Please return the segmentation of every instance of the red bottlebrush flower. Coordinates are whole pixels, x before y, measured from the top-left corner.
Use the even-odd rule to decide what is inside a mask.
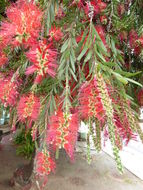
[[[129,42],[131,49],[133,49],[135,54],[139,55],[137,54],[139,54],[141,50],[139,46],[139,44],[137,44],[138,36],[137,32],[136,31],[132,29],[129,34]]]
[[[122,140],[123,141],[125,141],[126,145],[127,145],[130,140],[133,139],[135,140],[136,139],[136,135],[134,135],[131,129],[129,124],[128,119],[125,112],[124,113],[124,119],[121,123],[119,116],[118,115],[114,113],[114,119],[117,132]]]
[[[7,58],[5,53],[0,51],[0,66],[5,65],[3,64],[7,63],[8,59],[9,58]]]
[[[78,121],[78,117],[77,113],[67,115],[60,109],[54,114],[56,115],[51,116],[50,121],[50,123],[47,132],[47,143],[53,145],[53,148],[64,148],[71,159],[73,159],[73,156],[75,145],[77,138],[78,127],[79,123]]]
[[[8,19],[8,21],[3,22],[1,25],[1,31],[0,35],[3,41],[7,45],[11,44],[15,46],[22,44],[30,46],[34,43],[36,43],[41,27],[41,23],[42,13],[38,7],[34,4],[34,1],[29,1],[31,2],[20,0],[19,0],[14,4],[13,4],[8,8],[6,12]]]
[[[1,76],[0,83],[0,98],[1,102],[5,105],[4,106],[8,107],[6,106],[15,106],[16,102],[16,100],[19,94],[18,89],[18,88],[20,84],[20,83],[14,80],[13,80],[11,76],[5,77],[6,76]]]
[[[106,25],[107,23],[107,17],[105,15],[101,15],[103,16],[100,16],[100,20],[102,24]]]
[[[138,101],[141,107],[142,105],[143,107],[143,89],[141,89],[138,93],[137,98],[138,96]]]
[[[52,77],[54,77],[56,74],[55,70],[57,66],[56,62],[57,54],[56,50],[54,50],[50,48],[51,44],[48,45],[44,42],[46,41],[40,41],[38,45],[34,47],[26,54],[28,59],[33,63],[33,65],[27,68],[26,73],[27,75],[32,74],[35,72],[37,73],[37,76],[35,80],[35,83],[40,83],[43,78],[46,77],[47,74],[51,76]]]
[[[95,14],[98,14],[102,12],[106,9],[107,6],[108,5],[100,0],[97,0],[95,3],[95,0],[92,0],[91,3],[91,4],[94,8]]]
[[[40,109],[40,98],[36,96],[32,93],[25,95],[21,97],[17,107],[17,109],[19,120],[22,120],[20,121],[25,122],[25,121],[27,118],[30,122],[35,121],[36,121],[39,115]]]
[[[65,15],[65,14],[62,7],[59,7],[58,11],[55,16],[57,18],[55,19],[60,19],[64,17]]]
[[[125,5],[124,4],[120,4],[119,6],[118,4],[117,10],[118,14],[120,17],[124,14],[125,10]]]
[[[47,40],[52,41],[53,39],[57,42],[60,41],[63,36],[63,33],[62,33],[60,28],[53,27],[53,29],[52,27],[50,31],[49,32],[49,39]]]
[[[99,119],[100,121],[103,120],[105,112],[104,111],[101,99],[99,95],[99,92],[96,85],[95,81],[93,81],[89,82],[91,83],[87,82],[81,86],[79,94],[79,103],[80,101],[79,111],[83,119],[88,119],[89,117],[93,117]]]
[[[137,43],[143,47],[143,35],[140,37],[139,38],[137,41]]]
[[[42,150],[44,151],[37,152],[36,157],[36,163],[35,170],[37,174],[37,175],[41,176],[45,176],[50,174],[49,173],[54,171],[56,167],[55,163],[52,159],[49,152],[46,150]]]
[[[33,126],[31,132],[32,140],[35,141],[37,137],[38,133],[38,130],[36,126]]]
[[[94,11],[94,16],[101,13],[102,12],[106,9],[107,6],[108,5],[100,0],[98,0],[94,1],[96,0],[91,0],[90,2],[93,7]],[[72,5],[78,4],[76,5],[80,8],[83,8],[84,11],[87,16],[88,16],[89,11],[90,13],[90,8],[87,2],[83,0],[79,0],[78,2],[74,1],[73,0]]]
[[[15,27],[11,24],[7,22],[3,22],[1,23],[0,32],[0,50],[2,51],[5,47],[11,43],[12,43],[13,37],[15,34]]]

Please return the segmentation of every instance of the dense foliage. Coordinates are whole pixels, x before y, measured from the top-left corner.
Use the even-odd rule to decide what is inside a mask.
[[[17,155],[21,155],[25,157],[26,158],[31,160],[35,150],[35,144],[32,140],[31,134],[30,130],[26,130],[25,132],[25,129],[23,129],[19,131],[18,132],[14,137],[14,144],[18,145],[17,146],[16,153]]]
[[[67,0],[34,0],[30,1],[26,0],[18,0],[15,4],[11,4],[6,8],[6,12],[2,20],[0,28],[0,98],[1,102],[4,106],[9,108],[13,122],[12,126],[13,130],[19,125],[24,125],[26,129],[31,129],[32,140],[36,142],[37,152],[35,160],[35,172],[40,176],[45,176],[55,169],[54,155],[58,157],[59,149],[64,148],[72,161],[74,158],[74,150],[77,138],[78,129],[81,121],[85,122],[88,126],[87,145],[87,159],[90,160],[90,139],[92,139],[98,152],[102,149],[102,143],[101,136],[105,139],[110,139],[113,149],[113,153],[119,170],[122,171],[122,167],[119,154],[119,150],[132,139],[136,139],[137,133],[143,141],[143,134],[138,124],[138,119],[135,111],[135,104],[132,96],[132,89],[136,89],[135,95],[139,92],[139,102],[141,102],[143,91],[141,90],[142,76],[143,39],[142,12],[143,5],[142,1],[136,0],[124,0],[120,1],[116,0],[93,0],[89,1],[83,0],[75,0],[71,1]]]

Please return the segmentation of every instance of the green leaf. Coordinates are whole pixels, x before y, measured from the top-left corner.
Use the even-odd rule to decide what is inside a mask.
[[[120,75],[120,74],[113,71],[112,72],[112,73],[118,80],[124,84],[128,84],[128,82],[127,78],[124,77]]]
[[[72,70],[71,67],[69,70],[71,74],[75,80],[76,81],[77,81],[77,77],[76,76]]]
[[[86,47],[85,45],[84,47],[77,59],[79,62],[83,56],[84,56],[88,49],[87,45]]]
[[[84,62],[88,62],[91,58],[93,53],[93,51],[89,50],[84,60]]]
[[[139,83],[134,80],[129,78],[125,78],[126,80],[139,86],[143,87],[143,85]]]
[[[74,58],[71,53],[70,58],[71,64],[73,71],[74,73],[75,71],[75,63]]]
[[[68,46],[69,41],[68,38],[62,46],[61,49],[61,53],[62,53],[66,50]]]

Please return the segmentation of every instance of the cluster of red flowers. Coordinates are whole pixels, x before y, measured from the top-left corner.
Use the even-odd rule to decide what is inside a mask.
[[[143,89],[141,89],[138,93],[138,101],[141,107],[142,105],[143,107]]]
[[[46,77],[47,74],[53,77],[56,75],[55,69],[57,68],[56,60],[57,56],[57,54],[56,50],[53,49],[51,44],[47,45],[47,44],[46,40],[42,40],[44,41],[39,41],[39,44],[35,46],[26,53],[27,57],[33,64],[33,65],[27,68],[26,73],[27,75],[32,74],[36,72],[37,74],[37,76],[35,80],[35,83],[40,83],[43,78]]]
[[[1,51],[0,52],[0,66],[1,66],[8,62],[8,59],[5,53]]]
[[[114,113],[114,118],[116,130],[116,134],[118,134],[120,139],[121,139],[121,141],[122,143],[124,139],[124,142],[125,140],[126,146],[130,140],[133,139],[135,140],[136,139],[136,135],[134,134],[133,133],[129,123],[128,118],[125,111],[123,110],[124,111],[123,114],[124,117],[122,121],[121,122],[121,118],[118,115]],[[118,138],[116,138],[116,145],[119,146]],[[120,150],[122,148],[121,144],[120,146]]]
[[[8,106],[14,106],[16,103],[17,98],[19,94],[18,89],[18,88],[20,85],[20,83],[15,80],[12,80],[14,79],[10,76],[7,76],[7,77],[2,74],[0,78],[0,99],[3,104],[7,107]]]
[[[96,16],[96,15],[101,13],[106,9],[107,5],[107,4],[100,0],[92,0],[90,1],[91,5],[92,7],[93,5],[94,16]],[[77,5],[78,5],[79,8],[83,8],[86,14],[87,16],[90,11],[90,8],[88,4],[85,0],[79,0]],[[72,4],[74,5],[76,2],[75,0],[74,0]]]
[[[89,117],[93,117],[99,119],[100,121],[104,119],[105,111],[104,111],[100,95],[99,94],[98,87],[97,89],[96,83],[93,79],[91,82],[87,82],[81,86],[79,94],[79,100],[80,104],[79,109],[81,116],[84,119],[88,119]]]
[[[36,167],[35,169],[36,173],[40,176],[44,176],[48,175],[52,170],[52,172],[54,171],[56,166],[55,167],[55,163],[52,159],[49,152],[46,150],[42,150],[44,151],[37,152],[36,157]]]
[[[59,108],[55,114],[56,115],[51,116],[50,121],[47,132],[47,142],[48,144],[52,144],[54,149],[59,148],[64,148],[67,153],[72,160],[73,158],[73,156],[75,145],[77,138],[78,127],[79,123],[78,121],[78,117],[77,113],[67,115],[60,109]]]
[[[13,4],[9,7],[8,8],[6,12],[8,19],[7,21],[2,22],[0,29],[1,30],[0,34],[1,40],[0,39],[0,44],[3,44],[4,46],[9,45],[17,46],[21,44],[28,46],[31,46],[31,44],[36,43],[41,27],[41,23],[42,13],[38,7],[34,4],[34,1],[30,1],[30,2],[22,0],[18,0],[17,3]]]
[[[63,35],[63,34],[60,28],[52,27],[50,31],[49,32],[49,39],[48,39],[50,42],[54,40],[57,42],[58,42],[62,39]]]
[[[21,97],[17,107],[18,116],[20,121],[25,122],[26,120],[26,119],[31,122],[34,121],[36,121],[39,115],[40,109],[40,98],[36,96],[32,93],[25,95]]]
[[[133,49],[135,54],[138,55],[139,55],[143,46],[143,36],[141,36],[139,37],[137,33],[133,28],[129,33],[129,42],[131,49]]]

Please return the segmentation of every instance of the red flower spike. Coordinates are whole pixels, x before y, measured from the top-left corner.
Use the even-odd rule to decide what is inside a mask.
[[[114,119],[116,127],[117,133],[121,136],[119,137],[123,140],[121,141],[125,141],[126,145],[127,145],[130,140],[133,139],[134,139],[135,141],[136,137],[133,133],[131,129],[129,124],[128,119],[125,112],[124,113],[124,119],[123,124],[120,120],[120,119],[117,114],[114,113]]]
[[[13,81],[11,76],[5,77],[3,74],[0,79],[0,99],[2,103],[3,103],[5,107],[10,106],[15,106],[16,102],[16,100],[19,94],[18,89],[18,88],[20,85],[20,83],[16,81]]]
[[[137,98],[138,96],[138,101],[141,107],[142,105],[143,107],[143,89],[141,89],[138,93]]]
[[[122,102],[122,99],[121,101],[119,94],[118,96],[118,91],[111,86],[112,85],[107,85],[107,87],[108,93],[114,105],[115,104],[120,105],[121,109],[120,117],[121,115],[122,117],[122,119],[120,118],[118,113],[117,113],[115,109],[113,115],[114,119],[114,123],[116,128],[116,134],[117,132],[116,137],[118,133],[119,137],[120,135],[121,140],[125,142],[126,144],[127,145],[130,140],[131,139],[135,140],[136,138],[136,136],[134,135],[130,126],[126,112],[124,109]],[[130,108],[130,105],[129,106]]]
[[[108,5],[100,0],[98,0],[94,1],[96,0],[91,0],[90,2],[94,9],[94,16],[97,16],[95,15],[102,13],[106,8],[107,6]],[[77,5],[79,8],[83,8],[84,11],[87,16],[88,16],[88,14],[90,11],[90,9],[87,3],[85,3],[87,2],[83,0],[79,0],[77,4]],[[76,1],[73,1],[72,5],[75,5],[76,3]]]
[[[123,17],[122,16],[125,12],[125,5],[124,4],[120,4],[119,6],[118,4],[117,10],[119,17]]]
[[[93,117],[99,119],[101,121],[103,121],[104,117],[104,112],[105,114],[103,107],[101,99],[99,95],[99,92],[96,85],[96,80],[89,82],[88,84],[88,82],[82,85],[80,89],[79,96],[79,103],[80,101],[79,111],[83,119],[88,119],[89,117]]]
[[[140,45],[143,47],[143,35],[140,37],[139,38],[137,41],[139,44]]]
[[[139,55],[141,51],[141,47],[140,49],[138,42],[137,44],[138,36],[138,35],[136,31],[132,29],[129,34],[129,42],[131,49],[133,49],[135,54]]]
[[[37,73],[37,76],[35,80],[35,83],[40,83],[42,79],[46,77],[47,74],[51,76],[51,77],[55,77],[56,73],[55,70],[57,67],[56,61],[57,55],[57,51],[50,48],[51,44],[47,45],[44,40],[39,42],[39,45],[38,45],[34,47],[26,54],[29,61],[33,63],[33,65],[27,68],[26,73],[27,75],[32,74],[35,72]]]
[[[0,66],[1,66],[8,62],[8,58],[7,58],[5,53],[0,51]]]
[[[63,36],[63,33],[62,33],[60,28],[52,27],[54,28],[51,28],[50,32],[49,30],[49,39],[47,40],[52,41],[53,41],[53,39],[57,42],[61,40]]]
[[[102,24],[106,25],[107,23],[107,17],[105,15],[101,15],[103,16],[100,16],[100,20]]]
[[[40,109],[40,98],[36,96],[32,93],[21,97],[17,107],[17,109],[19,120],[22,120],[20,121],[25,122],[26,119],[30,121],[31,124],[32,121],[36,121],[39,115]]]
[[[74,157],[74,152],[75,144],[77,139],[77,135],[79,124],[78,117],[77,113],[71,114],[67,116],[65,114],[60,108],[55,114],[56,115],[51,116],[50,121],[50,123],[47,132],[47,145],[52,144],[54,149],[59,148],[64,148],[67,153],[71,159],[72,161]]]
[[[65,15],[64,11],[62,7],[59,7],[58,11],[55,16],[57,18],[55,19],[60,19],[64,17]]]
[[[2,43],[4,45],[10,45],[19,46],[20,44],[24,44],[26,47],[31,45],[37,43],[37,38],[38,38],[41,26],[42,13],[38,7],[37,7],[33,1],[28,2],[27,0],[23,1],[24,0],[19,0],[14,4],[13,4],[8,8],[6,12],[8,19],[8,21],[2,22],[1,27],[0,38],[1,36],[2,41],[0,44]]]
[[[37,175],[41,176],[45,176],[50,174],[49,173],[54,171],[56,166],[54,161],[52,159],[49,152],[45,150],[44,150],[40,152],[37,152],[36,157],[36,168],[35,168]]]

